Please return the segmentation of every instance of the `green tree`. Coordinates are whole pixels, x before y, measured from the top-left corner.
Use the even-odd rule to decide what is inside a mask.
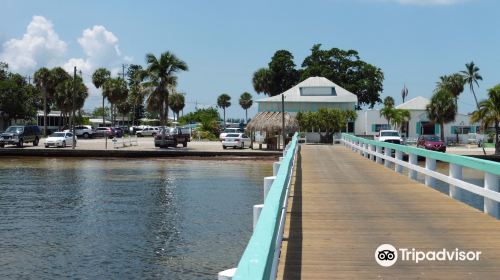
[[[393,121],[391,123],[394,127],[398,129],[399,132],[401,132],[403,123],[404,123],[410,120],[411,116],[410,111],[405,109],[393,109],[391,121]]]
[[[240,96],[239,102],[240,106],[245,110],[245,122],[249,123],[248,122],[248,118],[247,111],[253,104],[253,101],[251,93],[245,92]]]
[[[148,107],[152,106],[151,102],[157,103],[160,115],[161,125],[165,127],[168,116],[168,109],[169,93],[172,92],[177,84],[177,78],[176,73],[180,71],[187,71],[188,67],[186,63],[178,58],[172,53],[167,51],[161,54],[159,58],[150,53],[146,55],[147,69],[146,80],[145,84],[149,90]],[[163,130],[162,136],[163,142],[165,139],[165,130]],[[162,143],[163,146],[166,143]]]
[[[185,97],[183,93],[175,93],[169,96],[170,99],[169,104],[170,108],[174,113],[176,115],[176,119],[178,122],[179,118],[179,113],[185,106]]]
[[[129,66],[127,73],[129,89],[129,93],[128,102],[132,105],[133,109],[132,120],[134,126],[136,119],[144,118],[144,107],[143,105],[145,92],[142,83],[145,78],[147,73],[143,70],[142,66],[133,64]]]
[[[353,50],[346,51],[337,48],[333,48],[329,50],[320,50],[321,44],[317,44],[312,47],[310,55],[303,60],[301,79],[304,80],[310,77],[319,76],[327,78],[340,86],[357,95],[358,99],[358,107],[367,105],[372,109],[376,103],[381,103],[380,94],[383,89],[383,85],[384,75],[380,68],[376,67],[361,60],[357,51]]]
[[[488,99],[481,101],[478,105],[479,109],[473,112],[471,117],[471,121],[481,123],[484,131],[493,125],[495,128],[495,154],[500,154],[500,144],[499,140],[500,128],[499,124],[500,122],[500,84],[488,90]]]
[[[36,88],[28,84],[24,78],[18,74],[9,72],[6,63],[1,70],[5,72],[1,74],[0,81],[0,110],[2,119],[8,124],[12,119],[16,120],[17,119],[31,120],[36,117],[36,109],[41,105],[37,102],[40,100],[40,93]]]
[[[226,125],[226,113],[225,115],[226,108],[230,107],[231,105],[231,101],[230,103],[231,97],[227,94],[222,94],[218,97],[217,101],[217,105],[218,107],[223,109],[224,127],[225,129]]]
[[[107,98],[111,105],[111,111],[112,121],[114,125],[115,119],[115,111],[113,107],[125,102],[127,98],[128,94],[128,90],[126,82],[122,78],[118,77],[118,78],[108,78],[102,86],[103,88],[103,95]]]
[[[43,134],[45,138],[47,135],[47,125],[48,103],[48,98],[52,99],[54,96],[49,96],[49,92],[52,92],[53,82],[51,71],[44,67],[36,71],[34,75],[34,81],[38,89],[42,92],[43,96],[43,103],[44,121],[44,125]]]
[[[92,76],[92,82],[97,89],[102,88],[102,87],[107,80],[110,79],[111,75],[110,71],[104,68],[100,68],[96,69]],[[105,95],[103,89],[102,92],[102,106],[104,109]],[[103,113],[102,117],[103,121],[102,125],[105,126],[105,116]]]
[[[383,102],[384,106],[380,111],[380,116],[385,118],[387,120],[388,124],[390,124],[395,112],[394,111],[395,109],[393,108],[394,104],[395,103],[393,98],[391,96],[387,96],[384,100]]]
[[[287,90],[297,84],[299,80],[299,71],[295,69],[296,65],[293,61],[293,56],[288,50],[277,50],[273,56],[267,68],[263,68],[255,72],[252,80],[253,82],[254,88],[258,93],[262,92],[270,96],[275,96]]]
[[[77,111],[83,108],[85,101],[88,96],[88,90],[83,81],[81,77],[77,76],[76,75],[75,79],[69,78],[64,81],[60,83],[56,86],[56,92],[54,97],[56,105],[61,111],[64,116],[68,116],[72,113],[73,109]],[[73,93],[75,102],[73,105]],[[69,124],[71,127],[72,123]]]
[[[436,90],[445,89],[449,91],[454,95],[456,107],[458,108],[458,99],[459,95],[463,92],[465,83],[462,75],[458,73],[453,74],[441,76],[439,82],[438,80]]]
[[[110,115],[110,111],[109,107],[95,107],[91,114],[92,116],[92,117],[96,118],[104,116],[108,116]]]
[[[444,125],[455,120],[455,117],[457,112],[457,108],[454,101],[454,95],[448,90],[444,89],[440,89],[435,92],[426,108],[428,118],[431,122],[436,123],[440,125],[441,138],[444,142]]]
[[[466,70],[464,71],[459,71],[462,75],[464,82],[464,83],[469,84],[470,89],[473,94],[476,104],[476,105],[479,110],[479,106],[477,98],[474,91],[474,84],[476,84],[478,88],[480,86],[479,85],[478,81],[482,80],[482,76],[479,73],[479,68],[475,65],[473,61],[470,61],[472,62],[466,64]]]

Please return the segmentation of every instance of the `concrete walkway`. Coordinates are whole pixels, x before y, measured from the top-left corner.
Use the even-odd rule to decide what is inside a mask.
[[[407,176],[398,174],[383,166],[367,160],[343,146],[314,146],[302,145],[290,199],[285,235],[277,279],[500,279],[500,222],[491,217],[422,184],[409,180]],[[375,252],[378,245],[390,243],[397,248],[413,248],[424,251],[448,249],[452,252],[456,249],[482,251],[479,261],[425,261],[418,263],[398,260],[392,267],[381,267],[375,260]]]

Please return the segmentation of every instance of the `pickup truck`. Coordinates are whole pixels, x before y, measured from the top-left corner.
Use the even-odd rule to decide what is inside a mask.
[[[375,141],[379,141],[392,143],[397,144],[403,144],[403,141],[398,131],[394,130],[380,130],[375,137]]]
[[[166,128],[165,135],[165,141],[162,141],[163,129],[162,129],[158,132],[154,138],[154,141],[155,147],[165,148],[168,147],[175,147],[179,144],[183,144],[183,147],[187,147],[187,142],[191,141],[190,140],[190,135],[185,133],[183,133],[182,129],[178,127],[174,127],[176,128]]]

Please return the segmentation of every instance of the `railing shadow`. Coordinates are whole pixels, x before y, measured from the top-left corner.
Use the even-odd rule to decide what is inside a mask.
[[[290,217],[290,227],[288,237],[287,256],[286,254],[285,265],[283,275],[283,279],[301,279],[302,242],[303,238],[302,231],[302,172],[300,146],[298,147],[297,159],[292,206]]]

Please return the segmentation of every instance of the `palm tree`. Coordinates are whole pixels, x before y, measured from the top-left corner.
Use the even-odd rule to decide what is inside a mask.
[[[187,71],[188,67],[186,63],[178,58],[172,53],[167,51],[161,54],[159,58],[155,57],[154,54],[150,53],[146,55],[147,68],[146,81],[145,85],[149,90],[149,94],[148,101],[153,102],[157,102],[159,108],[160,118],[163,128],[166,124],[166,121],[168,117],[168,111],[169,93],[175,88],[177,81],[177,76],[174,75],[180,71]],[[163,142],[165,139],[165,129],[163,129],[162,136]],[[162,143],[163,147],[164,143]]]
[[[478,105],[479,109],[473,112],[471,118],[471,122],[481,122],[482,126],[485,130],[493,125],[494,125],[495,129],[495,154],[500,154],[500,144],[499,140],[500,128],[499,124],[500,122],[500,84],[488,90],[489,99],[481,101]]]
[[[475,65],[473,61],[470,61],[472,62],[466,64],[466,70],[464,71],[459,71],[462,75],[464,82],[464,83],[469,84],[470,90],[472,91],[476,104],[476,105],[479,110],[479,106],[477,98],[474,91],[474,84],[476,84],[478,88],[479,86],[478,81],[483,79],[482,78],[482,77],[479,73],[479,68]]]
[[[426,107],[427,115],[430,121],[434,123],[438,123],[441,129],[440,130],[441,138],[444,142],[444,124],[454,121],[457,112],[457,108],[454,101],[454,95],[449,91],[445,89],[440,89],[433,95],[430,102]]]
[[[465,83],[464,78],[461,74],[457,73],[455,73],[451,75],[445,75],[440,77],[440,81],[437,82],[436,91],[441,89],[445,89],[449,91],[454,95],[455,99],[456,106],[458,109],[458,99],[459,95],[463,92]]]
[[[132,117],[132,124],[135,125],[135,121],[137,109],[138,106],[142,106],[144,99],[144,91],[142,83],[145,79],[146,73],[142,68],[142,66],[133,64],[129,66],[127,73],[129,86],[130,91],[128,99],[133,108],[132,109],[133,112]]]
[[[49,92],[50,97],[51,95],[55,99],[57,95],[57,87],[62,84],[67,82],[68,80],[72,80],[72,79],[71,75],[62,68],[60,67],[56,67],[51,69],[51,88],[50,86],[51,92]],[[63,113],[62,109],[60,115],[64,123],[64,119],[62,117]],[[62,123],[59,123],[59,127],[61,127]],[[58,102],[61,104],[62,101]]]
[[[247,110],[253,105],[252,95],[250,93],[246,92],[244,92],[240,97],[239,102],[240,106],[245,110],[245,122],[249,123],[248,122]]]
[[[252,82],[254,89],[257,93],[262,93],[270,95],[270,86],[271,80],[270,82],[271,73],[269,69],[265,68],[259,68],[253,75]]]
[[[62,115],[67,116],[72,112],[73,108],[73,94],[75,94],[74,98],[75,102],[74,107],[75,110],[80,110],[84,105],[85,101],[88,96],[88,89],[84,84],[82,78],[77,76],[75,82],[72,77],[65,80],[57,85],[56,90],[54,97],[56,105],[61,111]],[[74,91],[76,87],[76,92]],[[70,126],[72,125],[70,122]]]
[[[98,89],[102,87],[107,80],[110,79],[111,75],[110,71],[104,68],[99,68],[93,73],[92,77],[92,81],[94,85]],[[105,126],[105,115],[104,104],[105,98],[104,91],[102,91],[102,96],[103,120],[103,124],[101,125]]]
[[[111,109],[112,107],[122,103],[127,99],[128,93],[128,89],[126,83],[122,78],[118,77],[119,78],[110,78],[102,85],[103,89],[103,95],[107,97],[109,102],[111,103]],[[112,122],[114,125],[115,119],[114,115],[114,111],[112,108]]]
[[[226,126],[226,121],[225,112],[226,108],[230,107],[231,106],[231,102],[230,101],[231,97],[227,94],[222,94],[218,97],[217,102],[218,107],[222,108],[223,109],[224,123],[224,129]]]
[[[394,103],[394,99],[390,96],[388,96],[384,99],[383,104],[384,102],[384,107],[380,110],[380,114],[381,118],[382,116],[386,118],[389,125],[391,122],[391,120],[394,114],[394,107],[393,109]]]
[[[411,117],[410,111],[405,109],[394,109],[393,111],[392,118],[392,122],[393,126],[397,128],[400,133],[403,125],[403,123],[409,121]]]
[[[52,90],[50,88],[52,85],[52,79],[50,70],[44,67],[36,71],[34,75],[34,81],[38,89],[42,91],[43,95],[44,125],[44,127],[43,134],[45,138],[47,135],[47,116],[48,110],[47,106],[48,92]]]
[[[179,113],[185,106],[185,97],[183,93],[175,93],[171,95],[170,94],[169,100],[170,98],[169,103],[170,108],[174,113],[177,117],[176,116],[176,121],[178,121],[179,117]]]

